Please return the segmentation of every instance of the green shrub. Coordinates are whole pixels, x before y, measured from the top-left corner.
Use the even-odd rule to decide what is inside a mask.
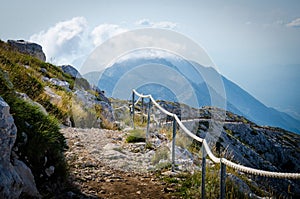
[[[164,162],[161,162],[156,164],[155,169],[157,170],[161,170],[159,171],[163,170],[167,170],[171,169],[172,165],[171,162],[166,162],[168,161]]]
[[[24,66],[20,66],[19,64],[11,64],[9,65],[0,65],[1,69],[2,68],[8,73],[10,81],[13,83],[14,87],[17,91],[25,93],[32,99],[34,99],[43,92],[43,87],[41,81],[29,73]]]
[[[38,107],[31,105],[31,104],[16,97],[12,94],[7,94],[3,96],[5,100],[10,106],[10,111],[14,118],[14,120],[18,130],[17,139],[15,144],[18,148],[21,153],[19,155],[22,160],[30,167],[33,173],[38,184],[43,178],[39,177],[42,175],[46,177],[44,169],[50,166],[55,166],[55,172],[52,178],[56,179],[60,177],[64,178],[66,175],[66,165],[63,154],[64,149],[67,147],[64,136],[59,132],[59,126],[57,120],[52,116],[47,116],[40,111]],[[27,136],[27,141],[25,144],[22,135],[23,131]],[[47,157],[47,161],[45,166],[45,157]]]
[[[126,142],[130,143],[141,142],[145,142],[145,131],[142,129],[133,129],[135,130],[131,130],[129,133],[129,134],[126,139]]]

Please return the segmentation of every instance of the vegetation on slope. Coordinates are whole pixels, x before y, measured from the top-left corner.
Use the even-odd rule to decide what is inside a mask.
[[[18,132],[14,150],[19,157],[32,171],[38,188],[43,195],[49,191],[44,189],[47,183],[48,188],[52,186],[56,182],[63,182],[67,175],[67,166],[62,152],[67,148],[63,135],[59,132],[61,123],[76,119],[84,123],[91,122],[90,118],[85,116],[93,115],[93,118],[102,118],[101,122],[94,120],[94,126],[106,128],[113,128],[112,124],[103,117],[101,104],[94,108],[92,107],[88,108],[83,106],[77,101],[71,99],[74,97],[73,89],[78,88],[85,90],[93,95],[90,85],[85,79],[76,79],[65,73],[58,67],[25,54],[20,53],[6,43],[0,40],[0,95],[10,106],[10,111],[13,116]],[[66,82],[70,85],[68,89],[54,84],[44,79],[49,79],[53,78]],[[52,166],[54,167],[54,174],[50,175],[45,171]],[[59,100],[53,99],[46,91],[48,88]],[[72,110],[72,102],[75,107],[82,109],[81,112],[76,112],[76,109]]]
[[[65,140],[63,136],[59,131],[59,121],[55,118],[61,118],[62,112],[59,108],[54,105],[51,107],[44,106],[49,110],[57,110],[53,114],[47,115],[43,112],[40,107],[29,101],[20,98],[16,92],[26,93],[31,99],[47,104],[47,99],[40,99],[43,94],[43,90],[45,83],[41,81],[39,70],[41,66],[46,67],[49,65],[27,55],[16,52],[1,40],[0,45],[0,94],[10,106],[10,111],[13,116],[18,131],[17,138],[14,149],[21,160],[27,164],[31,169],[39,189],[42,187],[45,180],[52,182],[60,180],[64,180],[67,174],[67,167],[62,153],[66,146]],[[57,75],[72,83],[71,78],[64,74],[55,67],[48,67],[49,75],[53,76]],[[54,165],[55,171],[51,178],[45,173],[45,169],[50,167]]]

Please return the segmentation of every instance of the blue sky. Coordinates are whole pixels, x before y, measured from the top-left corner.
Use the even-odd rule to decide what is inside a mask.
[[[32,0],[20,1],[15,0],[5,1],[1,0],[0,25],[1,23],[0,39],[4,40],[11,39],[23,39],[37,41],[42,44],[49,61],[59,64],[66,63],[71,63],[80,68],[81,59],[99,44],[113,35],[127,30],[148,27],[168,28],[185,35],[204,47],[222,74],[239,85],[265,104],[300,117],[300,28],[300,2],[296,0],[290,0],[284,1],[280,0],[264,1],[259,0],[245,1],[230,0],[226,1],[203,1],[199,0],[187,1],[168,1],[162,0],[144,1],[140,0],[132,1],[113,1],[89,0],[85,1],[75,0],[57,1],[59,0],[45,1]]]

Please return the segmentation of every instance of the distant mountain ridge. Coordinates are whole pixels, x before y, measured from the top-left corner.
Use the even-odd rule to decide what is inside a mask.
[[[140,58],[130,58],[115,63],[110,67],[106,69],[104,73],[103,72],[101,78],[98,82],[100,72],[88,73],[83,76],[91,83],[96,85],[101,89],[105,91],[108,96],[112,96],[113,91],[120,78],[126,73],[141,65],[152,64],[157,64],[166,66],[176,70],[179,73],[188,80],[196,95],[200,106],[211,105],[211,101],[208,86],[206,83],[205,78],[209,78],[214,75],[215,76],[219,75],[223,82],[226,95],[227,110],[239,115],[241,115],[260,125],[275,126],[300,134],[300,121],[299,121],[287,114],[266,106],[236,84],[220,74],[212,67],[204,67],[197,63],[193,62],[192,63],[200,68],[202,77],[192,69],[190,61],[170,58],[152,58],[142,57]],[[169,95],[170,92],[160,92],[158,95],[157,91],[162,91],[163,90],[156,85],[148,86],[146,90],[139,90],[144,93],[150,93],[156,97],[163,96],[165,100],[174,101],[174,96]],[[167,74],[161,74],[162,77]]]

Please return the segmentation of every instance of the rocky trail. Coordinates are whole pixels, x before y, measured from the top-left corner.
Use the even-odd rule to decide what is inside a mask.
[[[70,175],[69,179],[70,183],[74,185],[80,193],[69,191],[66,197],[71,198],[177,198],[171,194],[175,190],[174,185],[165,183],[156,175],[152,172],[148,171],[149,167],[149,157],[147,161],[147,153],[142,151],[144,147],[142,143],[133,145],[124,142],[124,132],[99,129],[86,129],[66,128],[61,130],[66,138],[69,148],[65,153],[67,161],[70,166]]]

